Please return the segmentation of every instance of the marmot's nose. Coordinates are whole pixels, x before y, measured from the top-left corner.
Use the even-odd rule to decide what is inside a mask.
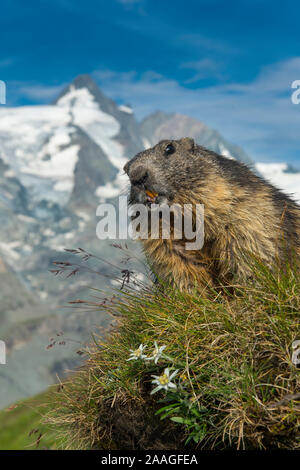
[[[140,166],[139,166],[130,173],[130,179],[132,184],[138,186],[144,186],[149,176],[149,175],[147,171],[144,167]]]

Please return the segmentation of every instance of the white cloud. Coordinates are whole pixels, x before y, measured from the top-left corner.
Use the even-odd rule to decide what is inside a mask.
[[[36,84],[38,85],[33,85],[21,86],[18,91],[20,95],[27,96],[25,97],[38,101],[43,100],[50,100],[55,98],[59,93],[62,89],[63,87],[62,85],[56,86],[48,86],[40,85]]]
[[[223,41],[218,40],[211,37],[204,36],[198,33],[185,33],[178,36],[181,43],[184,43],[194,49],[205,49],[203,50],[218,52],[224,54],[235,54],[239,52],[238,47],[233,47]]]
[[[297,155],[300,161],[300,105],[293,105],[291,101],[291,84],[296,79],[300,79],[300,57],[295,57],[289,60],[266,66],[253,81],[245,84],[236,83],[216,85],[212,87],[193,89],[182,86],[175,80],[160,76],[149,72],[140,76],[133,72],[128,72],[121,74],[110,71],[109,77],[100,79],[99,84],[110,97],[130,103],[139,119],[158,109],[167,112],[174,112],[186,114],[203,121],[208,125],[217,129],[228,139],[240,145],[257,160],[264,161],[293,159],[293,155]],[[98,71],[95,78],[102,76]]]
[[[186,69],[194,70],[196,73],[189,79],[185,80],[185,84],[190,84],[209,77],[221,78],[220,70],[220,64],[213,60],[209,58],[205,58],[198,61],[184,62],[186,63],[181,64],[181,68]]]
[[[30,100],[34,101],[39,104],[41,103],[48,103],[55,99],[61,91],[64,88],[65,84],[57,85],[44,85],[39,83],[18,81],[9,81],[7,84],[7,98],[10,105],[14,105],[22,99],[26,98]]]

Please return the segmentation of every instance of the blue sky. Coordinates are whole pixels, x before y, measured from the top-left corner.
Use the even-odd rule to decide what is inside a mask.
[[[91,73],[104,92],[121,103],[131,103],[138,119],[158,109],[168,112],[178,112],[190,115],[217,129],[229,140],[240,145],[257,161],[287,161],[300,167],[300,106],[291,103],[291,82],[300,79],[300,4],[296,1],[275,2],[252,0],[221,1],[217,0],[80,0],[0,0],[0,79],[7,83],[7,102],[9,106],[49,103],[65,84],[81,73]]]

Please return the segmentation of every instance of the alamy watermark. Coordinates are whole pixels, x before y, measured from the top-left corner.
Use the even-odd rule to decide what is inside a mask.
[[[0,104],[4,104],[5,106],[6,102],[6,85],[4,81],[0,80]]]
[[[5,365],[6,363],[6,346],[4,341],[0,340],[0,365]]]
[[[292,89],[295,89],[291,96],[291,100],[293,104],[300,104],[300,80],[294,80],[291,86]]]
[[[292,363],[297,366],[298,365],[300,364],[300,340],[297,340],[292,343],[292,351],[293,349],[292,356]]]
[[[185,250],[200,250],[204,244],[204,205],[200,204],[185,204],[182,206],[178,204],[151,204],[149,207],[144,204],[133,204],[128,208],[127,196],[120,196],[118,215],[115,206],[111,204],[100,204],[97,209],[96,213],[101,219],[98,223],[96,229],[96,235],[100,240],[109,239],[116,239],[125,240],[129,238],[147,240],[145,239],[185,240]],[[130,215],[131,221],[128,220]]]

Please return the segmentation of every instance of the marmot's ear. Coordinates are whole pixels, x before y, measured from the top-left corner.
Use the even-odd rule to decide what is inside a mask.
[[[194,139],[187,137],[181,139],[181,144],[189,151],[193,151],[195,147],[195,144]]]

